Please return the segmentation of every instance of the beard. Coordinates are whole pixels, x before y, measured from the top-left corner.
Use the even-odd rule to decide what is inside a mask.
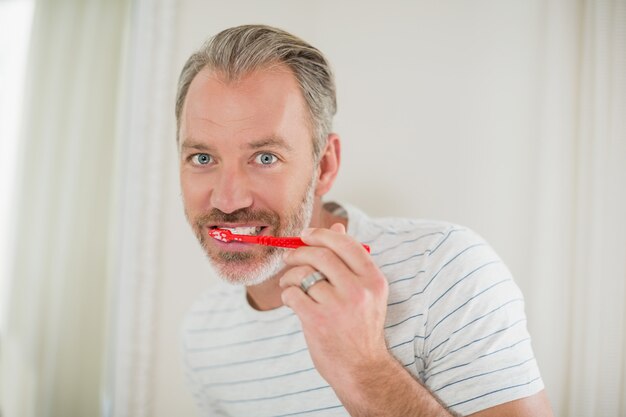
[[[314,204],[314,194],[316,182],[314,177],[310,182],[303,196],[295,206],[291,207],[287,213],[282,216],[274,211],[243,208],[231,213],[225,213],[215,208],[192,219],[186,211],[187,218],[192,227],[195,234],[209,260],[221,279],[232,284],[249,286],[256,285],[268,280],[282,270],[285,266],[282,260],[284,252],[289,249],[258,245],[253,251],[234,251],[222,250],[209,243],[214,239],[206,233],[208,224],[225,223],[245,223],[260,222],[267,224],[273,236],[298,236],[311,222]]]

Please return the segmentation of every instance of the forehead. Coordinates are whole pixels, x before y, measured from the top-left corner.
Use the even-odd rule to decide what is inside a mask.
[[[181,116],[180,136],[182,141],[192,136],[195,140],[204,138],[215,140],[219,139],[240,140],[247,138],[251,140],[257,140],[262,137],[273,137],[298,138],[304,135],[310,143],[311,133],[307,107],[297,80],[290,69],[282,64],[270,68],[251,72],[231,82],[221,73],[205,68],[198,73],[190,85]]]

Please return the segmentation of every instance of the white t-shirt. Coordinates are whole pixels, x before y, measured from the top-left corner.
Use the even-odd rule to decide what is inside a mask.
[[[389,281],[389,295],[385,331],[389,350],[411,375],[417,378],[453,410],[464,415],[537,393],[543,386],[526,327],[523,297],[506,267],[486,242],[472,231],[457,225],[441,222],[394,218],[372,219],[353,207],[345,206],[348,218],[348,233],[356,239],[371,246],[371,256]],[[203,416],[261,417],[296,416],[349,416],[333,390],[317,372],[310,357],[298,317],[287,306],[268,311],[257,311],[248,304],[244,287],[219,284],[201,297],[188,312],[182,327],[182,354],[195,399]]]

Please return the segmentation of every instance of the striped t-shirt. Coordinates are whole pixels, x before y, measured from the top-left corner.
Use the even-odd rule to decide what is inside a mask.
[[[385,332],[389,350],[412,376],[418,379],[452,409],[464,415],[537,393],[543,386],[526,327],[523,298],[509,271],[489,245],[475,233],[465,227],[441,222],[394,218],[372,219],[353,207],[345,206],[348,218],[348,233],[357,240],[371,245],[371,255],[390,283]],[[182,330],[183,357],[196,402],[203,416],[261,417],[296,416],[349,416],[333,390],[317,372],[310,357],[298,317],[287,306],[268,311],[257,311],[248,304],[244,287],[218,284],[196,302],[185,317]]]

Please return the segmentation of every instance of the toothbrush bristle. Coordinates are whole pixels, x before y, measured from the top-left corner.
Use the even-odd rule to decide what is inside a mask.
[[[219,229],[215,229],[211,231],[210,230],[209,235],[212,237],[217,240],[219,240],[226,243],[230,242],[231,238],[232,237],[230,232],[226,230]]]

